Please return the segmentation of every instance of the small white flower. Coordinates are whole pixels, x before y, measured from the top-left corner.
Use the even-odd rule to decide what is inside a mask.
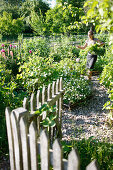
[[[80,58],[78,58],[77,57],[76,62],[79,62],[80,60]]]

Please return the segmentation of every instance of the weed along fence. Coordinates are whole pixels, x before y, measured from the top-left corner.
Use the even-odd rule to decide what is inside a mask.
[[[80,163],[79,156],[77,150],[73,149],[68,156],[68,160],[62,158],[63,155],[61,146],[59,144],[58,139],[55,139],[58,130],[58,136],[62,135],[61,134],[61,129],[62,107],[62,103],[63,95],[64,91],[62,85],[62,77],[55,82],[50,85],[50,83],[47,88],[43,87],[42,91],[38,90],[36,97],[33,93],[31,96],[30,103],[26,97],[23,102],[23,107],[18,108],[11,111],[7,106],[5,113],[6,115],[6,120],[8,139],[9,146],[10,164],[10,170],[48,170],[53,168],[55,170],[78,170],[80,167]],[[42,123],[47,117],[49,113],[49,110],[45,111],[43,108],[46,102],[50,106],[56,105],[56,109],[54,113],[53,119],[49,120],[51,122],[55,120],[54,126],[44,127]],[[88,170],[97,170],[97,164],[95,160],[89,164],[86,168]],[[57,115],[57,117],[54,116]],[[51,142],[51,147],[50,145]]]

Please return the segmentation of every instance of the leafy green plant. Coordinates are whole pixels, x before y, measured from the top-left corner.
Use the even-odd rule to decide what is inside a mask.
[[[89,51],[91,54],[96,54],[100,56],[103,56],[105,51],[103,47],[99,47],[97,43],[93,45],[91,45],[89,46],[84,49],[84,54],[87,55]]]
[[[34,114],[39,115],[37,116],[42,116],[43,113],[46,112],[46,116],[45,119],[42,120],[41,125],[49,130],[50,127],[54,127],[56,125],[56,121],[57,115],[55,114],[56,112],[56,106],[50,106],[46,103],[42,105],[40,109],[39,107],[39,111],[38,109]]]
[[[113,155],[112,157],[113,151],[113,144],[110,144],[103,141],[104,142],[101,142],[96,139],[95,140],[93,136],[88,139],[84,139],[76,141],[77,140],[69,141],[68,143],[65,141],[63,141],[61,142],[65,158],[67,159],[67,157],[69,153],[72,149],[73,148],[77,148],[78,152],[80,156],[80,169],[83,170],[84,170],[84,166],[85,168],[92,160],[96,159],[99,165],[99,168],[102,170],[111,170],[113,165]]]

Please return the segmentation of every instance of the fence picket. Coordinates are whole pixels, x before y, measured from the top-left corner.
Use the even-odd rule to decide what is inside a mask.
[[[45,131],[43,131],[41,132],[40,141],[40,149],[41,163],[41,170],[49,170],[49,152],[48,139],[46,135]]]
[[[62,91],[63,89],[62,76],[59,81],[60,81],[59,86],[59,90]]]
[[[98,165],[96,160],[93,160],[86,168],[86,170],[97,170],[98,169]]]
[[[29,110],[29,106],[28,99],[25,97],[23,101],[23,108]]]
[[[51,93],[51,84],[48,85],[47,94],[47,101],[48,101],[52,98]]]
[[[58,140],[55,140],[54,144],[53,145],[53,169],[56,170],[62,170],[62,153],[61,148],[59,144]]]
[[[39,89],[37,92],[37,98],[36,96],[37,104],[37,108],[38,110],[41,106],[41,93]]]
[[[30,170],[30,166],[29,162],[30,164],[29,159],[29,152],[28,139],[28,135],[27,137],[28,133],[28,129],[27,126],[28,128],[27,123],[28,125],[26,117],[21,117],[20,120],[20,134],[21,138],[22,150],[23,164],[23,170]]]
[[[14,142],[14,146],[15,160],[15,169],[17,170],[21,170],[22,168],[22,155],[21,152],[22,154],[21,149],[20,141],[19,128],[19,123],[18,125],[19,121],[19,117],[20,116],[16,115],[16,111],[15,110],[11,112],[11,117],[12,127]]]
[[[46,90],[45,86],[43,86],[42,93],[42,105],[45,103],[46,99]],[[42,117],[42,119],[45,119],[46,117],[46,112],[44,110]]]
[[[36,102],[35,97],[34,93],[32,93],[30,103],[31,109],[31,113],[33,113],[36,109],[36,107],[35,100]]]
[[[37,145],[37,132],[36,134],[37,130],[37,129],[34,121],[32,121],[29,127],[29,135],[30,149],[31,163],[31,170],[37,170],[38,165],[37,156],[37,150],[38,152]]]
[[[42,106],[45,102],[45,89],[46,91],[45,86],[43,86],[42,91]]]
[[[79,170],[79,165],[80,163],[78,154],[77,150],[73,149],[68,156],[68,170]]]
[[[56,82],[53,82],[52,85],[52,97],[56,96],[55,95],[55,88]]]
[[[10,166],[11,170],[15,170],[15,164],[14,149],[14,144],[12,132],[11,119],[10,120],[11,112],[9,108],[6,108],[5,112],[6,118],[7,133],[8,137],[9,150],[10,160]]]

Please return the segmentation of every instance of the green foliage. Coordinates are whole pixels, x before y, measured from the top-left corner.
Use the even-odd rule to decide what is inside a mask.
[[[49,39],[47,39],[44,37],[33,37],[35,38],[31,38],[28,40],[29,39],[24,39],[23,42],[22,56],[21,60],[22,58],[23,62],[27,60],[29,58],[33,56],[31,55],[36,55],[40,57],[47,58],[49,57],[50,50],[49,43]],[[31,49],[31,54],[30,52]]]
[[[86,15],[82,17],[83,23],[84,23],[88,26],[89,22],[90,23],[95,26],[95,30],[98,32],[105,32],[109,33],[109,40],[110,45],[112,44],[111,48],[112,50],[112,54],[113,52],[113,38],[112,34],[113,30],[113,1],[109,0],[105,0],[101,1],[97,0],[87,0],[84,5],[84,7],[86,10]]]
[[[82,77],[86,74],[86,55],[84,55],[82,50],[80,51],[75,48],[75,41],[80,42],[78,43],[83,43],[86,36],[73,36],[69,37],[63,36],[56,36],[54,37],[47,38],[43,37],[35,37],[31,39],[24,39],[23,41],[21,55],[19,55],[13,51],[15,53],[13,60],[11,56],[7,61],[1,55],[0,62],[0,100],[1,106],[0,104],[2,118],[1,123],[3,120],[3,127],[0,129],[3,129],[2,137],[0,138],[1,146],[2,146],[6,137],[3,135],[7,132],[5,130],[4,117],[3,115],[5,106],[10,106],[12,109],[22,105],[22,101],[25,96],[29,96],[32,92],[36,92],[40,88],[42,88],[43,84],[47,85],[60,77],[63,77],[63,84],[65,89],[64,102],[71,105],[75,105],[77,103],[81,103],[81,101],[85,101],[91,94],[91,90],[89,86],[89,82]],[[109,88],[109,84],[112,83],[112,56],[110,52],[110,47],[107,41],[105,48],[105,52],[104,56],[99,56],[96,64],[97,64],[96,68],[100,68],[104,70],[101,79],[103,76],[102,83],[106,82]],[[51,116],[44,120],[43,125],[48,128],[55,125],[55,119],[56,117],[51,110]],[[15,63],[16,60],[18,66],[20,64],[19,73],[21,73],[16,76],[13,75],[12,66],[12,61]],[[22,43],[22,36],[19,36],[18,40]],[[46,107],[36,114],[41,114]],[[6,43],[5,45],[7,50],[8,45]],[[109,63],[109,67],[104,66]],[[103,40],[105,38],[102,36]],[[105,67],[106,71],[104,73]],[[76,59],[80,59],[77,61]],[[6,55],[7,57],[7,52]],[[110,83],[109,82],[110,78]],[[105,79],[106,76],[106,80]],[[112,100],[112,96],[111,97]]]
[[[99,47],[97,42],[96,44],[88,46],[88,48],[87,46],[85,50],[84,48],[85,55],[87,55],[89,51],[91,54],[96,54],[100,56],[102,55],[103,57],[105,50],[104,52],[104,48],[103,47]]]
[[[5,10],[7,13],[12,13],[13,20],[14,19],[16,19],[20,17],[19,12],[19,6],[18,5],[13,3],[13,4],[8,3],[6,2],[2,2],[4,3],[0,4],[0,14],[2,15]]]
[[[0,34],[9,36],[10,35],[16,35],[22,32],[23,30],[23,18],[14,19],[12,18],[12,14],[11,13],[3,12],[3,16],[0,16]]]
[[[113,63],[108,63],[110,64],[106,65],[105,66],[102,73],[100,77],[100,84],[101,82],[104,86],[105,84],[105,87],[110,88],[112,84],[113,76]]]
[[[64,97],[64,103],[69,104],[70,104],[70,106],[76,105],[79,101],[85,101],[85,99],[91,95],[91,91],[88,80],[85,80],[83,76],[81,76],[82,68],[80,71],[80,67],[82,67],[81,65],[78,70],[78,63],[74,60],[66,58],[65,59],[60,61],[59,65],[60,71],[62,68],[62,74],[64,85],[65,92]],[[79,63],[80,65],[82,64],[80,63]]]
[[[72,40],[66,36],[62,36],[59,38],[54,40],[53,38],[53,45],[52,43],[53,48],[51,48],[50,55],[54,60],[56,63],[56,61],[59,62],[59,61],[64,59],[65,58],[72,58],[74,59],[79,56],[79,50],[75,48],[75,47],[71,42]]]
[[[112,18],[113,14],[113,10],[112,8],[113,2],[110,0],[105,1],[107,0],[100,1],[96,0],[87,0],[84,5],[85,9],[86,7],[87,12],[85,17],[83,17],[84,22],[86,23],[91,22],[96,26],[96,30],[102,32],[107,30],[108,31],[112,32],[113,29],[112,24],[113,20]]]
[[[37,116],[42,116],[43,113],[46,112],[46,118],[42,120],[41,125],[49,130],[50,127],[54,127],[56,125],[56,121],[57,115],[55,114],[56,110],[56,107],[54,106],[50,106],[46,103],[42,105],[40,109],[39,107],[39,111],[38,109],[34,114],[39,115]]]
[[[81,73],[85,73],[85,68],[82,59],[79,64],[76,61],[76,56],[74,55],[78,55],[79,51],[74,47],[66,37],[61,37],[56,41],[54,46],[52,48],[50,43],[54,43],[51,40],[39,38],[29,39],[31,40],[25,40],[23,44],[23,51],[22,55],[23,65],[21,65],[20,70],[21,74],[18,75],[18,80],[22,80],[25,89],[30,93],[33,91],[35,91],[43,86],[43,84],[47,85],[61,76],[64,78],[64,86],[66,91],[65,93],[65,97],[64,101],[67,103],[73,104],[79,101],[80,100],[84,100],[91,94],[91,90],[89,88],[88,82],[83,77],[79,77]],[[29,52],[30,49],[32,49],[32,53],[30,55]],[[49,46],[47,45],[49,42]]]
[[[75,7],[79,7],[77,8],[82,7],[83,7],[84,1],[86,0],[75,0],[77,1],[73,0],[68,1],[66,0],[55,0],[59,3],[62,3],[63,6],[65,3],[68,3],[68,6],[70,4]]]
[[[90,96],[91,94],[91,87],[90,89],[89,84],[87,80],[86,80],[82,77],[78,76],[75,74],[76,75],[72,75],[68,78],[70,79],[65,79],[64,84],[65,92],[64,99],[64,103],[70,104],[70,106],[76,105],[77,104],[81,101],[82,102],[84,101],[85,103],[86,98]]]
[[[113,144],[110,144],[105,142],[101,142],[97,140],[96,140],[93,136],[88,139],[83,139],[80,141],[76,141],[76,140],[68,142],[62,141],[62,145],[65,158],[67,158],[67,157],[69,153],[72,149],[73,148],[77,148],[78,152],[79,153],[81,162],[80,167],[81,170],[84,170],[84,166],[85,168],[92,160],[96,159],[99,165],[99,168],[102,170],[111,170],[113,166],[113,155],[112,157],[113,151]]]
[[[48,3],[45,2],[41,0],[37,1],[38,0],[31,0],[33,1],[29,0],[27,0],[23,2],[21,6],[20,11],[21,16],[24,16],[27,20],[27,17],[30,17],[32,11],[36,12],[37,15],[40,15],[40,11],[44,17],[45,15],[46,12],[48,12],[46,11],[50,9]]]
[[[25,27],[25,31],[28,32],[32,32],[32,31],[37,34],[40,35],[40,34],[43,35],[43,28],[44,23],[43,23],[45,19],[45,14],[50,8],[49,9],[49,4],[44,1],[40,0],[39,1],[35,0],[28,0],[24,2],[23,2],[20,9],[20,16],[24,17]]]
[[[5,109],[6,107],[10,107],[12,109],[22,106],[22,102],[25,96],[26,96],[26,93],[23,88],[22,90],[21,82],[17,82],[16,79],[13,78],[11,70],[5,69],[5,63],[1,63],[1,60],[0,63],[0,157],[2,153],[3,156],[5,154],[3,153],[8,153],[8,143],[6,129],[5,113]]]
[[[102,83],[105,87],[109,88],[108,89],[107,93],[109,94],[108,97],[109,97],[109,101],[108,101],[104,104],[103,109],[112,110],[113,110],[113,63],[109,63],[109,64],[105,66],[103,71],[100,77],[100,83]]]
[[[45,27],[45,32],[49,34],[54,33],[58,34],[62,33],[64,34],[77,33],[78,29],[80,29],[80,27],[82,27],[80,20],[81,16],[82,14],[83,16],[83,10],[80,8],[74,7],[70,4],[69,6],[66,2],[63,6],[60,4],[59,4],[54,8],[50,10],[48,10],[46,14]]]
[[[40,15],[38,14],[34,11],[31,12],[31,17],[29,19],[29,23],[31,26],[35,34],[39,35],[43,35],[44,33],[44,18],[40,10]]]

